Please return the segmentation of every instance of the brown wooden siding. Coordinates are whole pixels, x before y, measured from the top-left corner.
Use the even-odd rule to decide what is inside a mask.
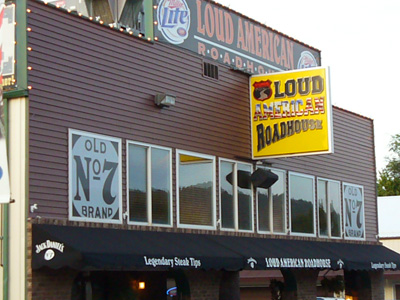
[[[35,214],[45,218],[68,219],[68,128],[108,135],[122,139],[122,151],[125,156],[126,140],[131,140],[202,153],[230,159],[241,158],[251,159],[248,75],[232,70],[225,66],[219,65],[219,80],[213,80],[203,77],[203,61],[201,57],[176,47],[159,43],[152,44],[36,2],[28,1],[28,6],[32,11],[28,16],[28,26],[33,29],[28,34],[28,45],[33,48],[28,57],[28,64],[34,69],[29,72],[29,84],[33,87],[29,94],[30,104],[30,166],[30,203],[37,203],[39,208]],[[337,108],[333,111],[335,154],[269,160],[273,167],[355,184],[364,185],[366,209],[366,227],[368,241],[375,241],[376,219],[375,166],[372,121],[352,113]],[[154,106],[153,97],[158,92],[168,92],[177,95],[176,106],[168,109],[161,109]],[[126,189],[123,185],[123,202],[126,206]],[[123,182],[126,181],[126,166],[123,165]],[[173,185],[175,199],[177,186]],[[174,202],[174,216],[176,216],[176,206]]]

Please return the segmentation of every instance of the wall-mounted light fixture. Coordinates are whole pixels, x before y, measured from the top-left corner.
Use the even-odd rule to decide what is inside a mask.
[[[176,96],[170,94],[162,93],[158,93],[157,95],[156,93],[154,100],[156,105],[160,107],[168,107],[173,106],[175,105],[176,97]]]
[[[139,290],[144,290],[145,288],[145,282],[144,281],[140,281],[138,286]]]

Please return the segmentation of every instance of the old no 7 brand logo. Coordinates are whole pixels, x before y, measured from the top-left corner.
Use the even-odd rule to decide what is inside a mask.
[[[102,136],[80,132],[71,131],[70,132],[70,219],[77,219],[94,220],[102,222],[118,221],[120,218],[120,185],[121,181],[120,176],[120,140]]]
[[[365,235],[364,234],[364,207],[363,188],[359,186],[347,184],[344,184],[344,189],[343,196],[344,200],[345,216],[345,233],[347,238],[363,239]]]

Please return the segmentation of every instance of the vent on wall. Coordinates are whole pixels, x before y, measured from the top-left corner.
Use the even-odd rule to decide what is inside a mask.
[[[208,62],[203,62],[203,75],[210,78],[217,79],[218,79],[218,66],[210,63]]]

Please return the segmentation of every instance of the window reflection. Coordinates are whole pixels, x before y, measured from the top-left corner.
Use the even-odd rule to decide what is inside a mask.
[[[134,145],[130,145],[129,148],[129,215],[130,221],[141,222],[148,222],[147,215],[147,148],[139,146]]]
[[[220,167],[220,186],[221,208],[221,226],[223,229],[242,230],[253,230],[252,203],[253,196],[250,179],[252,171],[252,165],[221,160]]]
[[[252,225],[252,191],[251,187],[247,186],[243,187],[239,183],[238,190],[238,224],[240,230],[252,230],[253,226]],[[252,166],[250,165],[238,164],[237,168],[239,172],[243,170],[242,174],[251,174],[252,170]]]
[[[128,196],[129,202],[129,221],[162,225],[171,225],[171,158],[170,160],[171,153],[169,149],[161,149],[157,147],[143,145],[139,145],[131,143],[128,148],[130,153],[128,154],[129,160],[128,170],[129,182],[129,192]]]
[[[178,154],[179,168],[179,223],[181,224],[201,226],[214,226],[214,216],[213,212],[214,202],[214,195],[213,190],[215,185],[214,182],[214,159],[198,156],[182,154]]]
[[[273,233],[286,233],[286,217],[285,219],[286,211],[286,174],[284,171],[274,170],[273,169],[273,173],[277,174],[279,177],[278,181],[271,187],[272,198],[273,208]]]
[[[279,179],[268,189],[257,187],[258,219],[258,227],[259,231],[263,232],[286,233],[286,220],[285,216],[286,212],[286,175],[285,171],[277,170],[272,170],[274,174],[278,175]]]
[[[330,210],[331,236],[334,237],[341,237],[341,205],[340,190],[340,186],[339,182],[329,182],[328,189],[329,200]]]
[[[291,229],[292,233],[314,234],[314,178],[303,175],[290,174],[290,194],[291,216]]]
[[[257,188],[257,192],[258,214],[258,225],[259,231],[270,232],[271,230],[270,225],[271,211],[269,198],[269,194],[270,194],[268,189],[261,188]]]
[[[319,235],[329,237],[341,237],[341,207],[340,190],[340,186],[339,182],[321,179],[318,179],[318,207],[319,229]]]
[[[318,180],[318,205],[319,227],[319,232],[320,236],[328,236],[328,214],[327,193],[327,182],[323,180]]]
[[[166,225],[171,223],[170,208],[170,186],[171,182],[170,169],[170,155],[169,151],[153,148],[152,151],[151,161],[152,191],[152,222],[158,224],[164,224]]]
[[[230,174],[234,171],[234,164],[230,162],[221,162],[220,169],[221,201],[221,224],[222,228],[226,228],[233,229],[235,228],[234,215],[234,186],[228,182],[227,177]]]

